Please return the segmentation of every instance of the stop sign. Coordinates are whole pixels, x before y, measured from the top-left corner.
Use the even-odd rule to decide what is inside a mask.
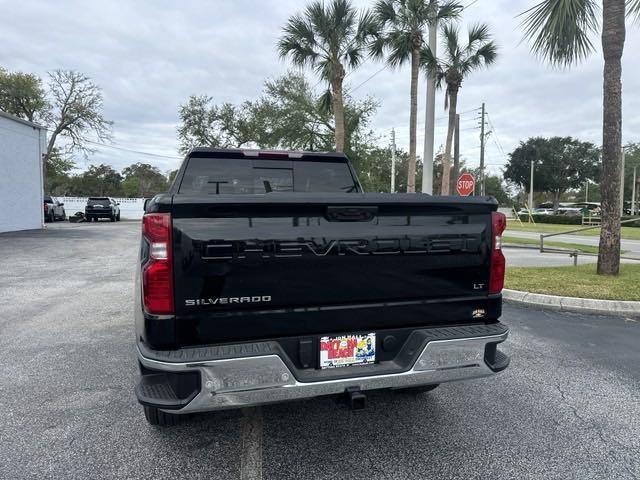
[[[469,196],[474,190],[475,182],[474,178],[471,174],[465,173],[458,178],[456,185],[456,190],[460,196]]]

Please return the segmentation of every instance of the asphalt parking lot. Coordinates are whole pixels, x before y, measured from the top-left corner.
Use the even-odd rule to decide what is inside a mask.
[[[367,411],[353,412],[331,397],[241,411],[197,415],[175,428],[157,429],[147,425],[133,392],[137,367],[134,349],[132,287],[139,232],[138,222],[50,225],[46,231],[0,234],[0,479],[47,478],[88,478],[329,479],[473,479],[639,479],[640,473],[640,323],[626,318],[556,313],[505,307],[503,321],[511,326],[511,336],[502,349],[512,357],[511,367],[496,377],[442,386],[431,393],[415,396],[390,392],[371,393]]]

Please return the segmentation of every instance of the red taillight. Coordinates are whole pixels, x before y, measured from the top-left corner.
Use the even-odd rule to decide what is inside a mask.
[[[48,213],[48,206],[45,202],[44,205],[44,213]]]
[[[506,216],[502,213],[492,212],[492,231],[490,277],[489,284],[489,294],[495,294],[500,293],[504,287],[505,269],[506,264],[504,256],[501,249],[502,235],[506,227]]]
[[[171,217],[169,213],[150,213],[143,216],[142,233],[149,245],[149,254],[147,262],[142,266],[142,292],[145,311],[152,314],[174,314],[173,291],[173,278],[171,252]]]

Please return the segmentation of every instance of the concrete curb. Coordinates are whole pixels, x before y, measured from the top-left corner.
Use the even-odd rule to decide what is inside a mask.
[[[640,317],[640,302],[590,299],[567,297],[533,293],[507,289],[504,289],[502,293],[506,303],[521,305],[540,308],[561,311],[584,313],[622,315],[632,317]]]

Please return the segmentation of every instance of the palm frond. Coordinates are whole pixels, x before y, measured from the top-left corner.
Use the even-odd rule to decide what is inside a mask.
[[[478,49],[475,56],[481,57],[485,66],[492,65],[496,60],[498,56],[498,46],[493,42],[489,42]]]
[[[640,0],[627,0],[626,7],[627,11],[627,15],[632,16],[636,22],[640,22]]]
[[[313,30],[313,26],[304,18],[298,15],[291,17],[283,29],[284,35],[278,40],[277,49],[280,57],[284,58],[289,56],[294,64],[298,66],[304,66],[308,64],[313,64],[320,53],[316,50],[318,46]]]
[[[476,44],[485,42],[491,39],[490,27],[486,24],[479,23],[474,25],[469,29],[468,36],[468,43],[467,45],[470,50],[475,48]]]
[[[331,89],[328,88],[320,97],[318,101],[319,110],[323,113],[327,114],[332,113],[332,108],[333,102],[332,104],[333,99]]]
[[[319,77],[323,80],[330,82],[335,78],[336,72],[336,66],[334,61],[330,58],[325,57],[320,59],[316,62],[314,66],[314,70]]]
[[[441,2],[438,7],[438,10],[436,16],[436,20],[440,23],[455,21],[459,19],[464,8],[462,4],[457,1],[453,0],[448,0],[450,1]]]
[[[373,8],[374,13],[383,25],[383,26],[388,23],[394,23],[397,17],[395,8],[394,7],[394,0],[378,0],[375,4]]]
[[[435,56],[429,46],[425,46],[421,49],[420,56],[420,65],[423,71],[429,76],[433,75],[436,81],[436,87],[441,88],[444,77],[444,72],[441,64]]]
[[[466,60],[460,67],[461,72],[463,77],[475,70],[486,67],[496,62],[497,56],[497,45],[492,41],[481,46],[473,55],[469,56]]]
[[[456,26],[449,24],[445,24],[442,28],[442,37],[445,44],[446,52],[447,55],[450,60],[458,58],[460,50],[459,43],[459,30]]]
[[[309,46],[302,43],[294,37],[290,36],[284,36],[279,41],[277,47],[279,54],[282,58],[289,56],[293,64],[297,66],[302,67],[309,65],[313,65],[318,57],[318,53]]]
[[[328,19],[324,4],[319,0],[314,1],[306,7],[304,17],[307,19],[316,35],[326,41],[331,35],[332,31],[332,27]]]
[[[441,29],[441,33],[445,47],[441,58],[435,58],[431,50],[425,47],[421,51],[421,68],[428,74],[435,74],[438,85],[447,82],[447,92],[456,91],[468,75],[474,71],[491,65],[496,61],[498,54],[498,46],[490,40],[492,36],[488,25],[480,24],[470,27],[467,35],[468,43],[463,45],[460,39],[459,29],[455,25],[444,24]],[[448,93],[445,97],[445,109],[448,105]]]
[[[400,31],[392,31],[387,37],[388,50],[387,63],[392,67],[398,67],[402,65],[410,59],[413,46],[412,45],[411,37],[404,32]]]
[[[384,34],[379,34],[374,37],[368,44],[369,54],[371,58],[381,60],[384,56],[385,49],[388,43],[388,40]]]
[[[598,30],[598,22],[597,18],[598,6],[595,0],[544,0],[523,13],[524,17],[522,23],[525,38],[531,42],[532,51],[551,64],[561,66],[569,66],[585,59],[595,48],[589,36]]]
[[[358,23],[357,30],[355,36],[355,40],[362,43],[367,42],[369,38],[377,36],[381,30],[381,26],[377,20],[373,12],[369,10],[366,10],[361,13]]]
[[[344,55],[346,62],[350,68],[354,68],[358,66],[362,62],[363,56],[363,48],[360,47],[360,45],[353,45],[347,49]]]

